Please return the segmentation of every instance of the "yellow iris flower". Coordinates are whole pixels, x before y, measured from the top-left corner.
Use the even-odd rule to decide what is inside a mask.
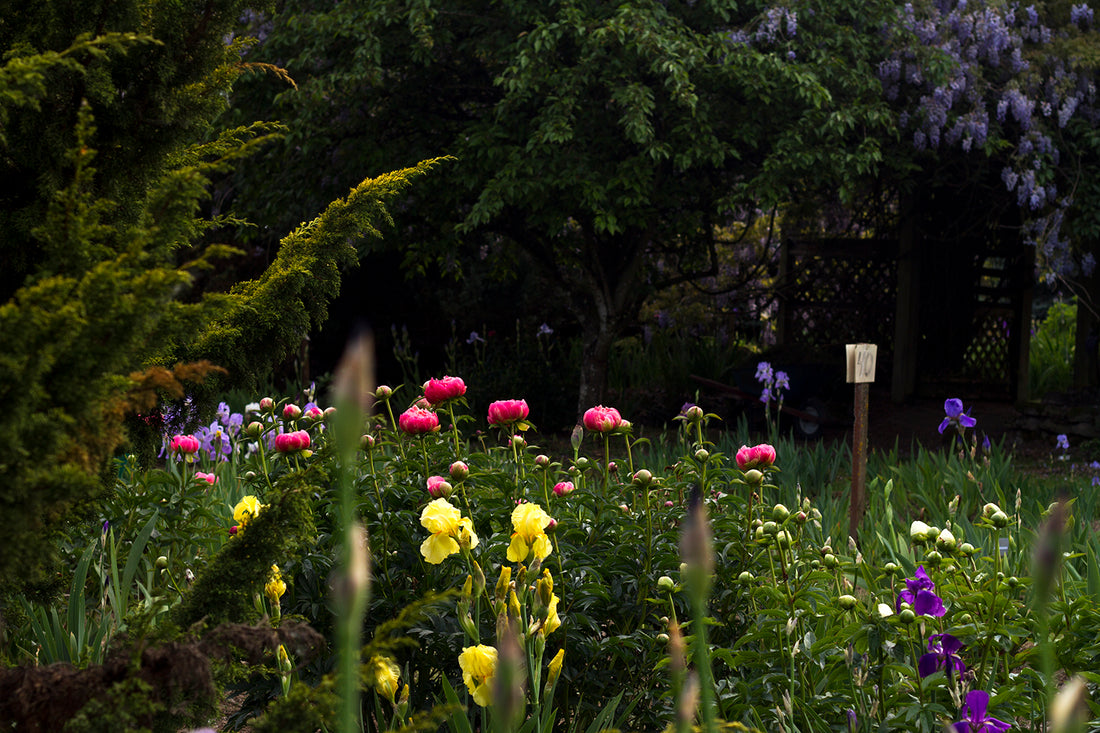
[[[373,655],[369,663],[369,673],[373,679],[373,686],[377,693],[392,703],[398,688],[400,673],[400,668],[391,658],[379,655]]]
[[[431,536],[424,540],[420,549],[425,560],[432,564],[439,564],[449,556],[458,552],[460,548],[471,549],[477,546],[478,542],[471,519],[461,517],[460,511],[443,498],[438,498],[429,503],[422,512],[421,524],[431,532]]]
[[[267,582],[264,587],[264,593],[272,603],[278,603],[286,591],[287,587],[282,578],[281,573],[277,565],[272,565],[271,570],[272,571]]]
[[[511,516],[514,531],[507,552],[507,559],[512,562],[524,562],[532,553],[539,559],[545,559],[552,551],[553,547],[545,532],[546,527],[551,523],[552,519],[538,504],[524,503],[517,506]]]
[[[482,707],[488,706],[492,701],[492,684],[496,669],[498,656],[497,650],[493,647],[485,645],[463,648],[462,652],[459,657],[459,664],[462,671],[463,680],[475,702]]]
[[[260,513],[262,506],[257,498],[252,495],[247,495],[240,500],[233,509],[233,518],[241,530],[254,518]]]

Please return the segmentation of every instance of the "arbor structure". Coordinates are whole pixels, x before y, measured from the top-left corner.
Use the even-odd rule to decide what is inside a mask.
[[[0,506],[7,536],[0,562],[0,581],[8,591],[46,577],[49,549],[69,518],[98,522],[91,503],[107,484],[110,459],[123,440],[126,415],[151,412],[159,396],[179,396],[205,379],[206,389],[246,383],[278,362],[324,314],[339,285],[340,268],[356,262],[358,244],[387,219],[383,203],[406,185],[417,169],[364,181],[313,221],[287,235],[280,256],[263,276],[226,292],[205,292],[197,275],[235,252],[218,241],[217,228],[232,217],[200,218],[199,205],[208,195],[210,176],[226,170],[277,130],[275,125],[258,123],[227,130],[212,129],[211,121],[223,109],[231,83],[248,69],[239,59],[244,42],[225,42],[246,4],[243,0],[208,0],[154,4],[137,1],[106,3],[46,1],[7,8],[0,32],[0,225],[0,249],[5,267],[0,279]]]
[[[266,39],[254,57],[286,66],[299,88],[281,93],[271,114],[317,134],[291,137],[261,166],[236,179],[238,196],[253,210],[290,209],[302,194],[301,177],[320,159],[334,188],[357,170],[384,169],[441,153],[455,156],[432,186],[420,188],[399,219],[397,239],[409,268],[438,263],[447,272],[488,264],[498,269],[535,268],[556,283],[584,332],[578,412],[602,400],[610,346],[648,295],[663,287],[716,272],[718,232],[812,189],[849,190],[855,178],[873,171],[893,124],[874,73],[882,51],[880,21],[890,2],[811,2],[783,7],[725,2],[475,2],[395,2],[316,4],[303,0],[287,0],[264,28]],[[256,97],[239,97],[237,115]]]

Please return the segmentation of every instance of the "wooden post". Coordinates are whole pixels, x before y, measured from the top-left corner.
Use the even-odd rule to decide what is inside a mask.
[[[849,537],[855,538],[865,509],[866,495],[867,435],[869,390],[869,386],[874,380],[877,345],[871,344],[850,344],[846,346],[847,368],[847,381],[855,384],[854,425],[852,443],[852,480],[850,494],[850,508]]]

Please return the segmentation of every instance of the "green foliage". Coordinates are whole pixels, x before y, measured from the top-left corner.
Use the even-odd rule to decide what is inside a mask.
[[[1052,304],[1031,337],[1029,357],[1029,392],[1035,398],[1041,398],[1049,392],[1068,391],[1072,388],[1075,348],[1077,309],[1077,303],[1059,301]]]
[[[6,15],[0,37],[4,61],[0,71],[0,225],[5,268],[0,287],[0,435],[8,456],[0,465],[0,512],[8,522],[12,548],[0,557],[0,574],[7,591],[24,583],[41,584],[51,577],[59,538],[73,529],[66,523],[87,521],[106,484],[100,475],[125,438],[124,416],[153,407],[159,387],[180,388],[179,381],[155,376],[189,372],[180,362],[208,362],[204,368],[189,368],[192,381],[212,373],[211,362],[230,369],[206,389],[253,383],[286,357],[325,316],[327,303],[338,292],[341,269],[355,264],[358,243],[389,220],[383,205],[430,164],[364,181],[314,221],[290,234],[269,272],[229,293],[209,292],[201,275],[237,251],[217,241],[217,228],[241,222],[229,214],[202,216],[214,174],[224,174],[276,133],[278,126],[255,122],[225,131],[210,125],[225,106],[232,83],[247,69],[239,60],[244,41],[224,42],[247,3],[237,0],[148,4],[132,0],[102,8],[59,2],[29,3]]]
[[[292,560],[316,539],[310,495],[326,482],[323,473],[315,469],[310,472],[290,474],[277,481],[259,514],[213,557],[208,565],[196,577],[194,587],[173,611],[172,620],[183,629],[200,622],[215,624],[225,621],[239,622],[253,620],[256,614],[252,597],[261,593],[268,579],[272,565]]]

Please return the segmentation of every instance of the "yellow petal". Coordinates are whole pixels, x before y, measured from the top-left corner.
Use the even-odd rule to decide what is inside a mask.
[[[459,547],[456,541],[452,538],[446,535],[440,534],[434,534],[423,541],[420,548],[422,554],[426,561],[432,564],[440,564],[443,560],[459,551]]]
[[[536,556],[540,559],[544,559],[552,553],[553,546],[546,534],[542,534],[535,538],[533,544],[533,549]]]
[[[522,536],[517,533],[512,535],[511,541],[507,551],[507,559],[512,562],[520,562],[525,561],[530,551],[530,549]]]

